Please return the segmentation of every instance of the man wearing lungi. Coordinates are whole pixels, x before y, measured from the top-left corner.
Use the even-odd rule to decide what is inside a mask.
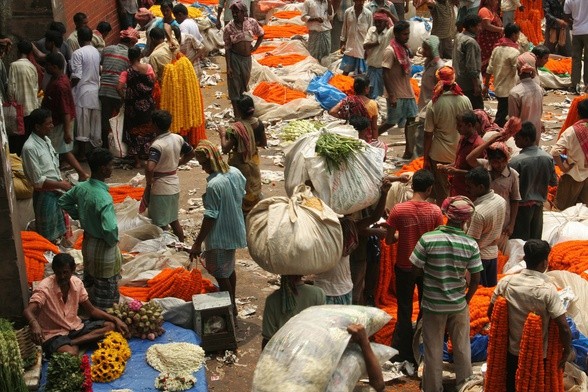
[[[39,108],[32,111],[29,116],[32,129],[32,133],[28,138],[23,147],[22,152],[23,169],[26,177],[34,187],[33,200],[33,206],[35,214],[35,229],[42,236],[53,242],[60,238],[66,231],[64,216],[58,204],[58,200],[62,193],[71,189],[72,185],[62,178],[59,168],[59,156],[53,147],[51,141],[48,136],[53,129],[52,112],[43,108]]]
[[[225,46],[226,54],[228,94],[231,101],[235,117],[240,117],[237,102],[243,93],[248,90],[248,85],[251,73],[252,64],[251,53],[255,51],[260,45],[263,40],[264,31],[256,20],[247,16],[247,7],[241,0],[237,0],[231,4],[230,8],[233,15],[233,20],[226,24],[223,35]],[[252,44],[255,37],[257,37],[254,45]]]
[[[118,229],[113,200],[104,181],[111,176],[113,156],[108,149],[96,148],[88,155],[88,161],[91,171],[91,178],[78,184],[59,199],[59,205],[70,214],[72,218],[80,221],[81,226],[84,230],[82,245],[82,252],[84,263],[84,274],[83,281],[93,306],[104,310],[110,307],[119,300],[118,282],[120,275],[122,256],[118,246]]]

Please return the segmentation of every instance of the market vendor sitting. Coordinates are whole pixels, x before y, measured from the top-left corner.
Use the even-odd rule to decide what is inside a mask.
[[[74,355],[78,355],[78,347],[83,344],[95,342],[102,339],[107,332],[116,330],[128,336],[128,328],[121,320],[108,314],[92,305],[88,298],[88,294],[81,280],[73,275],[75,268],[75,262],[72,256],[62,252],[54,257],[52,263],[53,275],[44,279],[34,290],[24,314],[29,324],[33,343],[42,344],[44,352],[48,356],[55,352],[66,352]],[[83,320],[77,315],[80,306],[91,319]]]

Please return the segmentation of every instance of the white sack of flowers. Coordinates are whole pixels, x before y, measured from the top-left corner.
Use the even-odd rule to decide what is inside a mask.
[[[337,215],[324,203],[313,195],[308,187],[300,185],[292,197],[274,197],[262,200],[249,213],[247,219],[247,240],[249,252],[255,262],[266,271],[277,274],[288,274],[305,275],[321,273],[332,269],[340,259],[342,254],[343,238],[342,229]]]
[[[261,354],[254,373],[252,392],[324,392],[329,384],[350,339],[347,327],[353,323],[363,324],[368,335],[372,335],[384,326],[391,318],[388,314],[376,308],[350,305],[324,305],[308,308],[288,321],[271,339]]]

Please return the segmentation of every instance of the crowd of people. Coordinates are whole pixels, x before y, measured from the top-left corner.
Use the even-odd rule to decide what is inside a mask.
[[[442,348],[446,329],[452,340],[458,386],[471,375],[468,304],[479,286],[496,287],[494,299],[503,295],[516,314],[510,318],[509,391],[514,391],[514,376],[525,313],[531,309],[558,322],[565,356],[570,351],[569,330],[554,288],[543,273],[550,247],[542,240],[543,214],[549,187],[558,185],[553,207],[563,210],[578,203],[588,204],[588,99],[577,105],[579,121],[566,129],[549,153],[540,148],[544,92],[537,73],[552,53],[565,54],[570,40],[573,51],[573,88],[579,81],[588,23],[588,3],[578,0],[543,0],[547,21],[545,43],[526,53],[518,44],[521,29],[514,21],[514,12],[522,7],[517,0],[460,1],[457,16],[451,0],[415,1],[415,6],[427,5],[433,18],[433,33],[421,44],[424,67],[418,102],[411,83],[413,54],[407,45],[411,29],[404,17],[408,2],[369,0],[304,0],[302,19],[309,29],[308,50],[323,65],[337,47],[342,55],[340,72],[354,77],[354,92],[328,111],[353,126],[361,140],[388,151],[380,136],[395,126],[403,128],[406,145],[402,159],[424,158],[424,168],[409,175],[383,177],[378,204],[340,219],[344,232],[344,251],[335,269],[303,279],[297,275],[282,276],[280,289],[267,298],[262,326],[263,346],[293,316],[309,306],[324,304],[375,305],[380,241],[397,245],[394,285],[398,306],[396,327],[390,344],[400,352],[395,359],[417,363],[413,351],[413,295],[417,287],[426,364],[421,388],[426,391],[442,391]],[[245,217],[262,198],[259,149],[267,146],[264,124],[256,117],[253,99],[248,95],[253,53],[262,43],[265,30],[251,15],[249,1],[219,2],[217,27],[223,29],[229,98],[236,119],[229,128],[219,127],[220,148],[206,139],[192,146],[181,136],[171,132],[172,114],[158,108],[157,86],[163,82],[164,69],[182,52],[194,65],[195,74],[204,55],[202,37],[184,5],[165,0],[160,4],[163,17],[158,18],[134,1],[126,1],[121,15],[125,21],[116,46],[104,44],[112,29],[105,21],[92,30],[84,13],[74,15],[75,30],[65,39],[65,25],[53,21],[41,41],[17,43],[18,59],[0,73],[2,99],[22,105],[25,134],[10,136],[10,151],[22,156],[24,172],[34,189],[35,231],[56,243],[66,232],[65,212],[84,228],[82,251],[84,259],[83,282],[72,276],[74,265],[66,255],[53,259],[54,276],[45,279],[35,290],[25,313],[34,338],[48,352],[76,352],[78,344],[97,339],[113,328],[126,332],[126,327],[102,311],[119,301],[118,283],[122,264],[116,216],[106,181],[112,174],[113,155],[109,152],[110,118],[124,109],[123,140],[136,167],[145,167],[146,187],[140,207],[158,227],[170,228],[181,243],[187,240],[179,221],[180,182],[177,167],[195,158],[207,175],[203,222],[190,251],[191,258],[202,256],[221,291],[228,291],[236,311],[236,250],[247,247]],[[510,238],[524,240],[526,268],[520,275],[498,282],[497,260]],[[348,330],[363,349],[374,388],[384,390],[363,327],[355,325]],[[392,182],[411,183],[413,197],[386,210],[387,194]],[[494,121],[484,110],[484,100],[491,88],[499,104]],[[74,186],[62,176],[62,162],[76,170],[80,182]],[[376,99],[386,96],[386,120],[380,123]],[[82,307],[97,323],[83,322],[77,317],[78,305]],[[1,37],[0,56],[4,56],[12,41]],[[136,46],[143,30],[148,44]],[[528,287],[539,287],[530,298]],[[558,182],[556,166],[563,172]]]

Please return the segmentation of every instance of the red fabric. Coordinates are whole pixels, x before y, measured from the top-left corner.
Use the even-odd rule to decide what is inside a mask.
[[[404,45],[399,43],[393,38],[390,43],[395,53],[396,58],[402,67],[405,74],[410,74],[411,70],[411,63],[409,55],[409,49]]]
[[[588,122],[585,120],[581,120],[572,125],[580,145],[585,155],[588,157]]]
[[[65,115],[69,114],[72,119],[76,117],[75,106],[71,88],[70,82],[66,75],[62,74],[58,79],[51,79],[46,89],[42,103],[42,107],[46,108],[52,112],[53,125],[57,126],[63,124],[65,120]]]
[[[473,168],[467,163],[466,159],[470,152],[474,150],[477,147],[485,143],[478,133],[475,133],[467,139],[462,136],[459,141],[459,142],[456,154],[455,165],[455,169],[466,170],[470,170]],[[453,196],[463,195],[467,196],[465,181],[465,175],[462,174],[453,176],[451,182],[450,195]]]
[[[412,264],[409,259],[420,237],[425,233],[433,230],[438,226],[443,224],[443,216],[439,207],[435,204],[427,202],[415,201],[408,201],[398,204],[393,207],[387,220],[387,224],[393,229],[397,230],[399,235],[397,249],[396,265],[402,269],[412,269]]]
[[[477,37],[477,42],[479,43],[481,51],[481,56],[482,74],[485,74],[493,48],[498,41],[504,35],[501,33],[491,32],[482,28]],[[484,7],[479,10],[478,15],[483,19],[491,20],[491,25],[499,27],[502,27],[502,22],[499,16],[491,11],[487,8]]]
[[[504,37],[498,40],[495,46],[506,46],[511,47],[518,50],[520,48],[519,47],[518,43],[515,42],[508,38]]]

